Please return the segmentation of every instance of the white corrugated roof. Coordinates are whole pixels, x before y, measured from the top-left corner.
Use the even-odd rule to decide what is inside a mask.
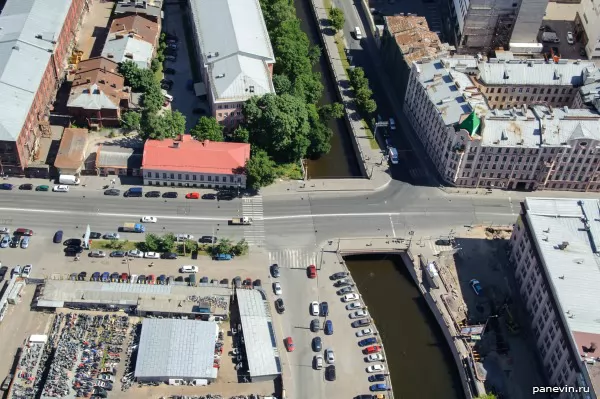
[[[130,60],[136,63],[140,68],[144,69],[149,68],[153,54],[153,46],[147,42],[134,37],[126,36],[121,38],[112,40],[107,40],[102,53],[102,57],[105,57],[115,62],[119,63]]]
[[[526,217],[530,225],[539,254],[548,273],[550,281],[571,330],[578,332],[600,334],[600,307],[598,307],[598,292],[600,292],[600,259],[598,251],[600,247],[600,201],[596,199],[574,199],[528,198],[524,201],[527,209]],[[563,243],[567,244],[563,250],[559,248]]]
[[[72,0],[8,0],[0,16],[0,96],[3,100],[0,110],[0,140],[7,141],[15,141],[21,131],[55,46],[52,42],[57,40],[62,28]]]
[[[119,107],[113,103],[113,101],[94,83],[90,88],[69,97],[67,107],[76,107],[86,109],[100,110],[103,109],[118,109]]]
[[[275,92],[267,64],[276,62],[274,56],[269,37],[258,0],[190,0],[190,9],[196,35],[203,61],[208,66],[210,84],[216,101],[229,101],[233,100],[242,101],[252,96]],[[252,85],[254,92],[250,89]]]
[[[589,67],[595,67],[594,63],[590,62],[570,62],[559,64],[552,62],[536,62],[524,60],[509,61],[511,62],[500,63],[480,62],[478,66],[481,80],[488,85],[549,85],[566,86],[573,85],[578,86],[583,83],[583,71]]]

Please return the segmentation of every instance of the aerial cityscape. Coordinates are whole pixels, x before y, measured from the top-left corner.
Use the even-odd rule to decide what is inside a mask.
[[[0,0],[0,339],[4,360],[0,362],[0,392],[4,399],[98,398],[205,399],[417,399],[597,399],[600,391],[600,12],[593,0],[28,0]]]

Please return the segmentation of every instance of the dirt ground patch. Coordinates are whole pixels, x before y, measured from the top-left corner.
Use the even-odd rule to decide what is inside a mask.
[[[79,33],[77,40],[77,49],[83,52],[82,59],[83,60],[97,56],[101,54],[109,29],[112,12],[115,6],[116,2],[107,2],[97,1],[91,3],[90,10],[87,14]]]

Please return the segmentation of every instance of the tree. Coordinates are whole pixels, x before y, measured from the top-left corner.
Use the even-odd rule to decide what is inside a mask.
[[[275,164],[273,161],[264,150],[257,149],[253,151],[251,158],[246,163],[246,167],[247,185],[252,189],[257,190],[265,186],[272,184],[277,176],[276,173]]]
[[[140,129],[141,119],[141,114],[134,111],[130,111],[123,114],[121,118],[121,126],[125,129],[129,131],[138,130]]]
[[[345,21],[345,17],[343,12],[344,11],[339,8],[335,8],[333,7],[329,9],[329,18],[331,25],[336,32],[343,30]]]
[[[249,248],[249,244],[243,239],[239,241],[234,245],[233,246],[231,250],[232,251],[232,255],[239,256],[247,253]]]
[[[125,78],[125,83],[133,88],[137,84],[138,72],[139,68],[135,62],[127,60],[119,64],[118,70],[120,74]]]
[[[327,125],[327,120],[323,120],[320,116],[316,106],[310,103],[307,107],[309,118],[311,128],[308,137],[310,141],[310,145],[307,151],[307,156],[310,158],[317,158],[329,152],[331,148],[331,140],[333,133]]]
[[[181,112],[177,111],[165,110],[161,117],[161,123],[164,130],[163,136],[169,138],[173,138],[177,136],[185,133],[186,122],[186,118]]]
[[[144,243],[142,245],[144,252],[157,252],[159,248],[161,239],[158,235],[151,233],[147,233],[149,234],[146,234]]]
[[[248,143],[249,141],[249,136],[250,134],[247,128],[240,126],[234,130],[231,136],[231,138],[233,142],[244,143]]]
[[[208,140],[216,142],[223,142],[223,126],[217,122],[217,120],[213,117],[206,117],[204,116],[199,119],[197,123],[190,131],[190,135],[197,140],[201,141]]]
[[[170,233],[166,234],[160,238],[158,247],[157,251],[163,253],[168,252],[172,252],[174,245],[176,241],[174,234]]]
[[[155,113],[162,108],[164,101],[164,96],[159,85],[152,85],[144,94],[142,100],[142,104],[146,113]]]
[[[266,151],[276,162],[295,162],[305,157],[307,149],[310,143],[307,137],[310,129],[306,104],[299,98],[285,94],[280,96],[268,94],[261,97],[253,97],[246,102],[243,109],[247,127],[250,133],[250,143]]]
[[[321,56],[322,52],[321,47],[317,46],[318,45],[314,45],[309,48],[308,57],[310,61],[311,65],[315,65],[319,60]]]
[[[341,119],[344,115],[344,106],[340,103],[334,102],[336,103],[327,104],[319,107],[318,111],[320,118],[324,121],[329,121],[335,119]]]
[[[293,94],[293,85],[289,78],[285,75],[279,74],[275,74],[273,77],[273,84],[276,93],[280,95],[285,94]]]
[[[223,254],[231,254],[233,245],[231,241],[231,240],[225,238],[221,238],[218,243],[214,245],[212,245],[210,251],[212,255]]]
[[[146,92],[152,86],[157,84],[156,80],[155,80],[153,71],[150,69],[140,69],[135,62],[128,60],[123,62],[119,66],[119,72],[125,77],[125,83],[135,91],[139,91]]]

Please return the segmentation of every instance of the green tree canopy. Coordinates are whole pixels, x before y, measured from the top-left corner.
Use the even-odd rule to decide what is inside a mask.
[[[145,92],[152,86],[157,84],[152,69],[140,69],[134,61],[126,60],[119,65],[119,72],[125,77],[125,83],[135,91]]]
[[[329,14],[329,18],[331,25],[336,32],[339,31],[343,30],[345,21],[345,17],[343,12],[344,11],[339,8],[332,7],[331,9],[330,7],[328,14]]]
[[[331,144],[330,144],[333,133],[330,128],[326,124],[327,120],[323,120],[320,116],[316,106],[310,103],[307,107],[309,117],[310,129],[308,136],[307,136],[310,142],[310,145],[307,151],[307,157],[312,158],[316,158],[329,152],[331,148]]]
[[[257,149],[252,151],[252,156],[246,163],[247,186],[255,190],[257,190],[265,186],[272,184],[277,176],[276,173],[276,165],[264,150]]]
[[[305,157],[310,143],[308,137],[310,129],[306,104],[301,99],[286,94],[279,96],[270,94],[260,97],[253,97],[246,102],[243,109],[248,129],[250,133],[250,143],[264,150],[275,160],[279,162],[295,162]]]
[[[141,114],[137,112],[133,111],[128,111],[122,115],[121,120],[121,126],[125,129],[130,131],[135,130],[139,130],[141,125]]]
[[[199,119],[197,123],[190,131],[190,135],[196,139],[200,141],[208,140],[216,142],[223,142],[223,126],[217,122],[217,120],[213,117],[206,117],[204,116]]]
[[[148,113],[155,113],[162,108],[162,106],[165,100],[162,92],[160,86],[156,85],[153,85],[145,92],[142,99],[142,103],[144,110]]]
[[[141,137],[148,139],[156,139],[161,140],[167,138],[173,138],[180,134],[185,134],[185,116],[178,111],[165,110],[163,114],[161,115],[150,113],[145,113],[141,124],[142,132]]]
[[[344,106],[340,103],[335,103],[327,104],[322,106],[318,108],[319,115],[322,120],[325,121],[342,118],[344,115]]]
[[[375,102],[372,98],[372,92],[369,87],[369,83],[362,68],[358,67],[348,70],[349,81],[354,91],[356,104],[359,110],[363,115],[375,112],[377,106]]]
[[[250,134],[247,128],[240,126],[234,130],[231,136],[231,138],[233,142],[244,143],[248,143],[249,141],[249,136]]]

